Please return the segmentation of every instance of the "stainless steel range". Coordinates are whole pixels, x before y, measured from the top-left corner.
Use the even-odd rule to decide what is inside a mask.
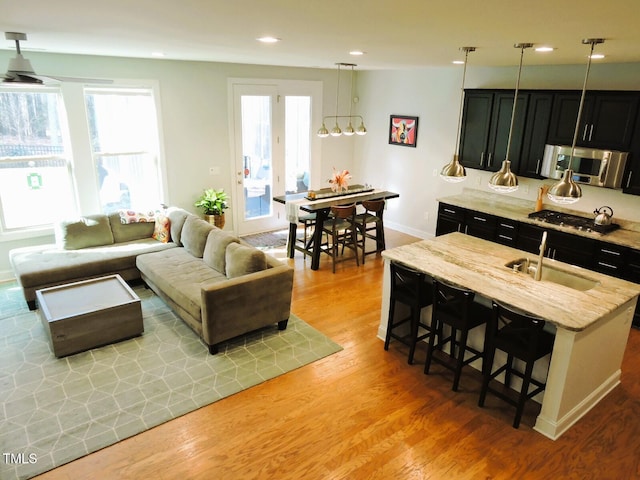
[[[604,234],[609,233],[619,228],[619,224],[600,225],[596,225],[593,218],[582,217],[577,215],[570,214],[549,210],[543,210],[531,213],[527,216],[543,223],[548,223],[573,228],[580,231],[593,232]]]

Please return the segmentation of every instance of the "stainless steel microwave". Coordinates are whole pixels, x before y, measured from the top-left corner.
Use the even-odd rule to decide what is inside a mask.
[[[565,170],[570,167],[574,171],[573,180],[578,183],[609,188],[621,188],[628,153],[618,151],[575,147],[573,159],[571,155],[572,146],[554,145],[545,145],[543,160],[540,175],[544,177],[555,179],[561,179]]]

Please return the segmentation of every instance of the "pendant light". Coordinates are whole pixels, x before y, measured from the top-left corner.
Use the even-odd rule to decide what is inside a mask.
[[[317,133],[318,136],[324,138],[330,135],[336,137],[341,136],[344,132],[344,135],[349,136],[354,134],[361,135],[365,135],[367,132],[362,116],[358,115],[352,115],[352,98],[354,79],[354,68],[357,64],[343,63],[337,63],[337,78],[336,101],[336,114],[332,116],[325,116],[321,126]],[[340,67],[351,67],[351,76],[350,99],[349,115],[338,115],[340,82]],[[343,132],[338,123],[338,118],[348,118],[348,125]],[[335,126],[329,131],[326,127],[325,121],[330,118],[335,120]],[[356,119],[356,118],[360,120],[360,124],[357,129],[354,129],[352,125],[352,119]]]
[[[466,172],[464,167],[459,162],[460,134],[462,119],[464,95],[464,89],[468,56],[469,52],[475,51],[476,47],[462,47],[459,49],[465,53],[464,68],[463,67],[462,83],[460,91],[460,103],[456,143],[456,149],[452,161],[443,167],[440,173],[440,177],[444,180],[453,183],[462,182],[466,177]]]
[[[572,163],[574,158],[575,150],[586,93],[586,88],[590,70],[591,62],[595,45],[604,43],[604,39],[598,38],[591,38],[589,39],[583,39],[581,43],[590,45],[590,49],[580,102],[578,110],[571,151],[568,167],[564,172],[561,181],[554,185],[550,188],[547,195],[550,200],[557,204],[571,204],[576,202],[581,198],[582,194],[581,188],[573,179]]]
[[[516,111],[517,100],[519,92],[519,88],[523,61],[524,49],[533,47],[533,43],[518,43],[513,46],[521,50],[519,67],[514,95],[512,113],[507,143],[505,159],[502,164],[501,169],[492,175],[488,184],[491,189],[499,193],[510,193],[518,190],[518,180],[516,176],[510,169],[511,162],[509,157]]]

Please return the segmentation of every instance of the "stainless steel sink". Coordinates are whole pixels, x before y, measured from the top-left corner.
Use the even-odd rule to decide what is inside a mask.
[[[556,268],[545,263],[542,268],[541,280],[558,284],[580,291],[586,291],[598,286],[600,282],[592,279]],[[526,258],[521,258],[508,262],[505,266],[513,271],[517,273],[523,273],[528,275],[534,279],[538,266],[538,261]]]

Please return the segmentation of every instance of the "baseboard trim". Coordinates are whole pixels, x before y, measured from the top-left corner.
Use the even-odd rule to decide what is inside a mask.
[[[584,416],[616,387],[620,384],[621,370],[619,369],[613,374],[586,398],[560,419],[557,421],[553,421],[540,415],[537,418],[534,429],[551,440],[556,440],[579,420]]]

